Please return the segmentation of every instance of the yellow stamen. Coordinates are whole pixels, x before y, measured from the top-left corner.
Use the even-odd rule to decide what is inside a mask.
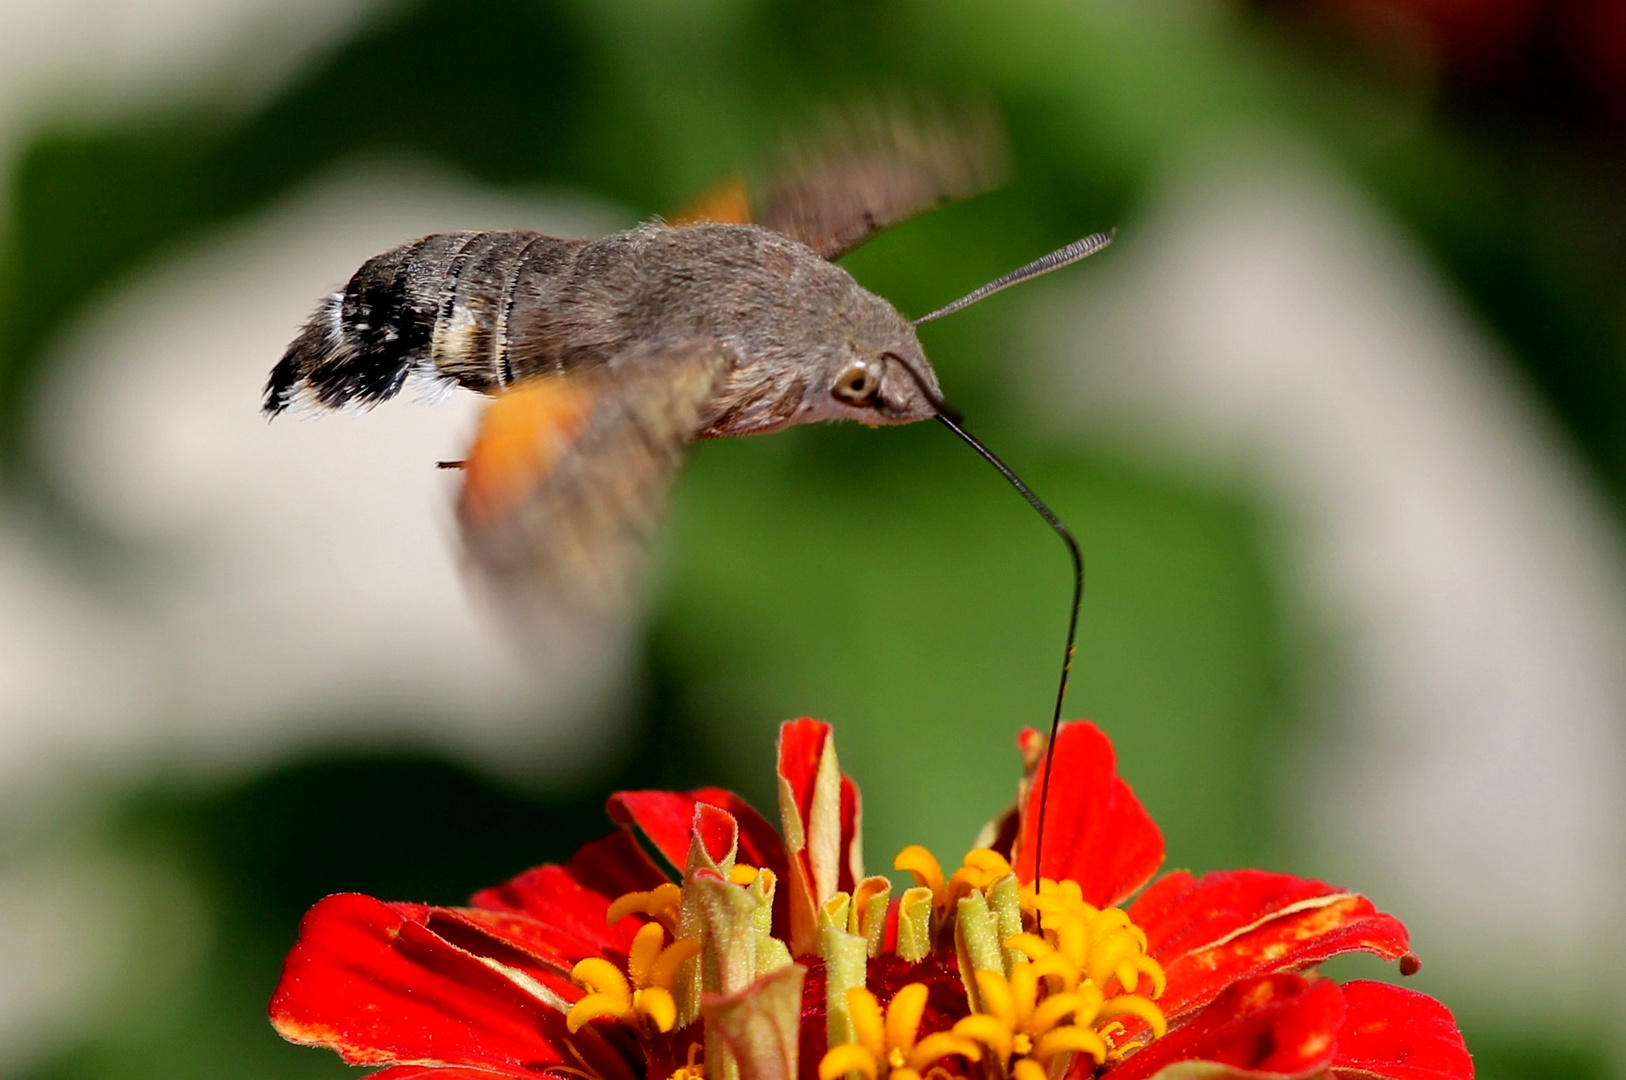
[[[1070,991],[1076,988],[1081,976],[1077,967],[1058,951],[1052,953],[1029,964],[1036,978],[1054,977],[1058,979],[1063,990]]]
[[[609,1017],[637,1027],[641,1021],[662,1034],[671,1031],[676,1021],[676,1006],[672,990],[678,966],[700,951],[700,943],[693,939],[681,939],[663,949],[664,929],[657,922],[640,927],[629,950],[628,971],[624,974],[605,958],[592,956],[577,963],[572,970],[572,979],[589,992],[567,1013],[567,1027],[573,1033],[592,1020]],[[684,1080],[703,1080],[695,1075]]]
[[[1081,885],[1075,879],[1064,879],[1056,883],[1055,894],[1064,900],[1089,907],[1083,900]]]
[[[905,1056],[907,1068],[917,1073],[920,1068],[951,1055],[963,1056],[974,1062],[981,1060],[981,1048],[969,1038],[947,1032],[937,1032],[921,1040]],[[894,1080],[898,1080],[898,1072],[892,1074]]]
[[[1041,932],[1016,935],[1006,942],[1007,947],[1028,957],[1038,977],[1056,976],[1062,990],[1074,990],[1082,986],[1115,989],[1122,995],[1141,992],[1143,978],[1151,981],[1149,999],[1161,996],[1167,981],[1160,964],[1145,953],[1147,937],[1122,908],[1096,909],[1082,901],[1076,881],[1051,882],[1047,878],[1039,895],[1027,889],[1022,896],[1025,911],[1037,915]]]
[[[728,876],[731,883],[741,886],[748,886],[755,881],[759,873],[758,869],[744,864],[736,863],[730,871]]]
[[[1084,1002],[1083,996],[1076,993],[1058,993],[1048,997],[1037,1006],[1027,1026],[1029,1033],[1038,1036],[1050,1030],[1064,1018],[1074,1014]]]
[[[1104,998],[1102,991],[1095,983],[1086,980],[1077,988],[1076,995],[1080,1003],[1075,1011],[1073,1023],[1087,1026],[1096,1026],[1096,1020]]]
[[[1161,997],[1166,987],[1166,975],[1160,964],[1155,960],[1143,954],[1134,958],[1132,962],[1140,972],[1150,977],[1153,983],[1152,998],[1157,998]]]
[[[1057,952],[1052,945],[1039,935],[1031,933],[1022,933],[1008,938],[1004,943],[1004,947],[1021,953],[1031,961],[1035,961]]]
[[[890,1047],[907,1051],[915,1046],[919,1027],[928,1001],[929,991],[923,983],[911,983],[897,991],[887,1009],[885,1027],[886,1044]]]
[[[637,1011],[651,1022],[659,1032],[666,1033],[672,1030],[676,1017],[676,1008],[675,1001],[669,990],[659,987],[647,987],[636,992],[635,997],[635,1006]]]
[[[1120,908],[1102,909],[1089,919],[1089,928],[1092,936],[1101,937],[1115,929],[1126,929],[1136,936],[1141,948],[1145,947],[1145,935],[1132,922],[1126,912]]]
[[[1050,1031],[1039,1040],[1034,1056],[1042,1061],[1047,1061],[1062,1053],[1089,1053],[1097,1064],[1104,1062],[1108,1053],[1104,1040],[1092,1029],[1075,1026],[1065,1026]]]
[[[633,987],[642,987],[650,985],[649,975],[654,964],[662,952],[665,939],[665,929],[658,923],[649,923],[639,929],[629,949],[627,972]]]
[[[1070,964],[1079,969],[1085,968],[1089,941],[1086,920],[1081,916],[1059,913],[1049,918],[1046,929],[1054,933],[1057,951],[1067,959]]]
[[[1113,930],[1104,937],[1091,942],[1087,961],[1083,966],[1088,977],[1104,988],[1112,977],[1118,976],[1126,991],[1133,991],[1138,973],[1131,962],[1126,973],[1123,970],[1127,962],[1140,953],[1139,947],[1133,935],[1121,930]]]
[[[673,988],[678,968],[686,961],[700,953],[701,947],[700,941],[693,938],[683,938],[674,942],[663,951],[651,967],[646,985],[663,988],[669,991]]]
[[[847,991],[849,1014],[858,1043],[868,1049],[874,1058],[884,1057],[886,1048],[885,1019],[882,1009],[873,993],[862,987],[853,987]]]
[[[963,866],[978,869],[996,878],[1012,872],[1011,864],[1004,856],[989,848],[977,848],[970,851],[963,857]]]
[[[1008,1029],[1014,1030],[1018,1023],[1017,1006],[1009,984],[1003,976],[990,971],[979,971],[974,974],[981,1003],[980,1011],[994,1017]]]
[[[990,849],[980,848],[967,853],[961,866],[950,879],[950,891],[954,893],[956,885],[985,890],[995,881],[1012,872],[1009,862],[1000,854]]]
[[[631,913],[644,914],[664,921],[674,919],[682,900],[682,890],[675,884],[666,882],[647,892],[637,892],[625,894],[611,903],[606,914],[606,922],[612,925]]]
[[[894,869],[910,872],[914,876],[917,886],[931,889],[935,896],[941,894],[945,883],[940,863],[929,850],[920,845],[910,845],[899,852],[894,861]]]
[[[602,957],[589,957],[577,963],[572,970],[572,979],[593,995],[605,996],[615,1002],[618,1009],[624,1011],[631,1008],[631,992],[626,976],[611,963]]]
[[[585,1024],[593,1020],[605,1017],[624,1020],[626,1012],[610,996],[602,994],[589,994],[576,1003],[567,1015],[567,1028],[573,1035]]]
[[[1038,986],[1038,978],[1031,964],[1015,965],[1007,982],[1014,1003],[1015,1015],[1015,1023],[1019,1026],[1025,1026],[1032,1014],[1037,1000]]]
[[[819,1080],[833,1080],[856,1071],[868,1080],[877,1080],[877,1065],[874,1055],[866,1048],[857,1044],[843,1044],[830,1049],[821,1060],[818,1072]]]
[[[634,1000],[632,991],[625,976],[610,962],[600,957],[591,957],[578,962],[572,970],[572,979],[589,992],[573,1006],[567,1015],[567,1028],[573,1034],[591,1020],[607,1017],[627,1021],[633,1017]]]
[[[953,1025],[952,1033],[973,1040],[989,1048],[1003,1061],[1010,1057],[1013,1047],[1013,1037],[1012,1026],[993,1015],[978,1013],[961,1019]]]
[[[885,1074],[891,1080],[920,1080],[919,1070],[943,1057],[962,1053],[976,1061],[981,1055],[978,1047],[965,1038],[944,1032],[936,1033],[917,1043],[918,1029],[928,1001],[929,991],[925,984],[911,983],[899,989],[884,1011],[870,990],[856,986],[847,991],[847,1006],[856,1041],[833,1048],[820,1062],[820,1077],[858,1071],[871,1080]],[[863,1051],[860,1058],[854,1051]],[[869,1072],[863,1070],[867,1061]]]
[[[1111,1020],[1116,1017],[1128,1015],[1135,1016],[1144,1021],[1151,1030],[1154,1038],[1161,1038],[1167,1032],[1167,1022],[1160,1008],[1150,1000],[1138,995],[1121,995],[1105,1001],[1101,1006],[1097,1017],[1103,1020]]]

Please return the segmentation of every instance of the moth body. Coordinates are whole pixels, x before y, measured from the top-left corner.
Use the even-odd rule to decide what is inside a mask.
[[[327,298],[272,372],[265,407],[274,414],[304,396],[325,407],[367,406],[394,396],[414,373],[490,394],[532,377],[611,370],[629,354],[647,357],[665,341],[714,340],[729,357],[728,373],[704,408],[698,439],[772,431],[791,424],[849,418],[872,424],[907,422],[931,417],[938,384],[911,325],[890,304],[859,286],[846,271],[797,241],[760,226],[711,223],[677,227],[655,223],[595,240],[561,239],[523,230],[434,234],[402,245],[364,263],[343,290]],[[842,377],[875,379],[873,392],[856,395],[836,393]]]

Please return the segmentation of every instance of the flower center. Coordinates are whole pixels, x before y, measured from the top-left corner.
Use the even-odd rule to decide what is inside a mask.
[[[1166,1031],[1166,1020],[1154,1000],[1164,992],[1164,972],[1146,952],[1147,938],[1121,908],[1099,909],[1085,902],[1078,882],[1044,880],[1037,886],[1016,886],[1008,861],[986,848],[968,853],[961,868],[945,881],[935,857],[917,846],[901,853],[897,862],[915,876],[919,888],[931,890],[944,919],[952,903],[957,955],[971,967],[970,1014],[951,1029],[985,1046],[1015,1080],[1039,1080],[1053,1073],[1052,1062],[1062,1055],[1088,1054],[1096,1066],[1118,1059]]]
[[[891,1080],[916,1080],[941,1070],[932,1067],[942,1059],[957,1055],[977,1062],[981,1057],[980,1047],[970,1039],[946,1031],[919,1038],[919,1029],[930,994],[923,983],[911,983],[899,989],[885,1010],[866,987],[854,987],[846,992],[846,1007],[855,1037],[831,1048],[820,1062],[818,1080],[834,1080],[857,1073],[866,1080],[889,1076]]]
[[[1088,1055],[1094,1067],[1115,1062],[1166,1031],[1165,1018],[1155,1001],[1164,990],[1164,971],[1146,952],[1147,938],[1122,909],[1091,906],[1072,879],[1020,885],[1006,857],[988,849],[973,849],[950,876],[927,849],[913,845],[900,853],[894,865],[916,881],[894,901],[889,881],[875,876],[824,899],[817,908],[816,950],[824,969],[827,1052],[818,1066],[818,1080],[908,1080],[962,1074],[974,1063],[991,1080],[1047,1080],[1066,1071],[1077,1055]],[[611,924],[636,913],[649,919],[633,937],[624,971],[601,957],[581,961],[571,975],[587,992],[567,1014],[570,1031],[601,1018],[626,1024],[642,1039],[653,1039],[698,1020],[700,992],[732,968],[749,965],[754,980],[791,965],[791,951],[772,923],[775,874],[730,862],[685,874],[685,883],[622,896],[608,908]],[[686,1063],[667,1080],[706,1080],[697,1043]],[[956,970],[965,992],[958,1007],[933,995]],[[872,987],[872,962],[889,950],[903,963],[880,967],[881,983]],[[920,1035],[929,1000],[934,1002],[934,1031]],[[875,994],[897,987],[884,1007]],[[920,979],[898,987],[897,974]]]

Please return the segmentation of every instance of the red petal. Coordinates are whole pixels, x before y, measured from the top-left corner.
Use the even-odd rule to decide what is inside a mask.
[[[803,718],[781,724],[778,760],[778,774],[782,794],[789,794],[788,807],[782,798],[781,810],[787,835],[802,834],[804,846],[793,853],[794,861],[782,891],[787,897],[789,907],[788,930],[793,953],[800,955],[811,952],[816,945],[816,908],[827,897],[818,895],[819,887],[814,878],[811,857],[805,845],[813,827],[812,812],[821,763],[833,737],[831,726],[813,719]],[[835,883],[823,882],[824,892],[851,891],[858,879],[862,861],[861,842],[861,804],[857,786],[844,773],[840,777],[838,860]],[[795,827],[788,816],[795,813]]]
[[[643,920],[628,916],[612,927],[605,922],[610,901],[624,892],[643,891],[667,880],[644,855],[636,840],[621,829],[605,838],[583,846],[566,866],[546,865],[525,872],[506,883],[477,893],[470,902],[475,909],[528,916],[529,920],[483,921],[504,938],[566,971],[577,961],[589,956],[608,955],[622,960]],[[583,879],[599,884],[598,889],[583,883]]]
[[[692,831],[694,838],[698,840],[711,863],[720,865],[738,854],[739,832],[738,824],[731,814],[708,804],[696,802],[694,806]]]
[[[831,732],[831,725],[809,718],[801,718],[781,725],[778,749],[778,775],[781,781],[789,785],[794,804],[801,819],[805,823],[810,817],[814,788],[825,742]]]
[[[693,828],[695,800],[684,792],[652,791],[619,791],[608,799],[606,809],[611,819],[619,824],[636,826],[673,868],[681,874],[686,865]]]
[[[1391,916],[1377,912],[1369,900],[1316,881],[1255,870],[1214,872],[1199,879],[1184,871],[1171,872],[1147,890],[1128,908],[1131,919],[1147,933],[1149,954],[1163,966],[1169,981],[1159,1004],[1172,1019],[1208,1003],[1233,982],[1253,976],[1301,970],[1344,952],[1368,951],[1392,961],[1405,953],[1408,937],[1405,927]]]
[[[1433,998],[1408,989],[1369,981],[1353,981],[1342,986],[1348,1014],[1338,1037],[1338,1048],[1332,1064],[1334,1075],[1351,1080],[1378,1076],[1395,1080],[1472,1080],[1474,1073],[1471,1057],[1449,1009]]]
[[[809,827],[817,777],[826,744],[833,734],[830,724],[808,718],[782,723],[780,738],[778,776],[790,787],[798,815],[805,829]],[[840,825],[840,849],[844,856],[838,869],[837,891],[850,891],[856,886],[862,861],[861,842],[861,800],[858,787],[844,772],[841,776]]]
[[[587,956],[606,955],[624,957],[642,920],[628,916],[612,927],[605,923],[610,901],[600,894],[584,888],[561,867],[549,865],[530,870],[506,884],[477,893],[471,901],[476,909],[528,916],[535,928],[533,933],[519,930],[544,958],[556,958],[566,969]]]
[[[291,1041],[330,1047],[350,1063],[372,1065],[400,1064],[466,1066],[518,1077],[539,1076],[558,1064],[578,1064],[566,1048],[567,1033],[562,1012],[472,955],[446,942],[413,918],[427,909],[412,905],[391,905],[361,895],[343,894],[322,899],[306,916],[270,1006],[271,1021],[278,1032]],[[577,1046],[609,1080],[632,1079],[623,1061],[577,1039]]]
[[[670,879],[659,869],[635,838],[624,829],[617,829],[607,836],[583,845],[565,865],[565,869],[582,885],[606,897],[615,898],[630,892],[648,891]]]
[[[856,783],[843,773],[841,791],[841,850],[844,855],[838,874],[838,891],[850,893],[854,890],[861,874],[861,799]]]
[[[675,867],[686,870],[693,841],[698,840],[711,863],[720,864],[739,855],[740,831],[738,822],[730,812],[688,794],[658,791],[617,792],[608,802],[609,814],[618,822],[637,825]],[[676,821],[683,812],[689,813],[680,856]]]
[[[584,949],[572,938],[544,922],[526,915],[470,908],[436,908],[429,908],[414,919],[451,944],[478,957],[492,960],[530,975],[565,1000],[574,1003],[583,993],[570,979],[569,974],[577,961],[601,953]],[[630,944],[630,933],[627,944],[614,952],[605,953],[615,962],[623,963]]]
[[[1087,720],[1064,723],[1058,734],[1046,803],[1043,878],[1077,880],[1087,901],[1098,906],[1117,905],[1152,877],[1164,858],[1162,835],[1128,785],[1116,773],[1114,751],[1107,736]],[[1033,762],[1014,863],[1020,881],[1033,881],[1044,762],[1042,757],[1025,753]],[[1025,732],[1018,744],[1031,748],[1032,736]]]
[[[750,865],[769,868],[782,878],[786,872],[787,862],[783,845],[773,827],[753,808],[739,796],[720,788],[703,788],[691,793],[659,791],[632,791],[615,793],[607,803],[609,816],[617,823],[636,826],[679,873],[685,869],[695,820],[695,807],[700,804],[716,807],[732,816],[739,825],[740,837],[739,858]]]
[[[389,1068],[368,1075],[362,1080],[493,1080],[498,1077],[510,1076],[515,1074],[467,1068],[450,1068],[431,1066],[406,1065]]]
[[[1324,1071],[1333,1057],[1338,1032],[1345,1015],[1345,1002],[1337,984],[1329,980],[1309,980],[1297,975],[1279,975],[1239,983],[1185,1024],[1135,1054],[1106,1075],[1113,1080],[1137,1080],[1152,1077],[1166,1067],[1180,1061],[1214,1062],[1248,1073],[1264,1073],[1279,1078],[1313,1076]]]

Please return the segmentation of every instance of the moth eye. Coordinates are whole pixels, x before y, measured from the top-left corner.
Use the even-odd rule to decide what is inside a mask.
[[[873,402],[880,390],[880,379],[879,372],[869,364],[864,362],[856,362],[848,367],[837,379],[831,393],[838,400],[846,404],[857,407],[867,406]]]

